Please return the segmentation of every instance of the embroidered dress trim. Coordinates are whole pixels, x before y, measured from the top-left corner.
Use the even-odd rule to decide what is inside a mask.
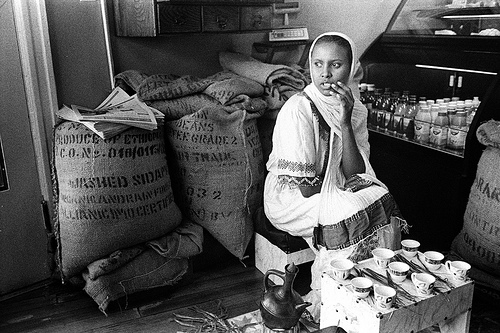
[[[298,186],[317,186],[322,184],[323,179],[317,176],[315,177],[300,177],[285,175],[279,175],[278,178],[278,183],[281,185],[287,185],[291,187],[289,188],[294,188]]]
[[[312,163],[294,162],[283,159],[279,159],[278,162],[278,169],[281,170],[287,170],[291,172],[295,172],[314,173],[315,171],[315,167],[314,163]]]

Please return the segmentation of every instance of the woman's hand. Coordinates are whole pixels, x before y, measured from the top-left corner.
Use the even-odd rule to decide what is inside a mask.
[[[332,89],[331,94],[336,97],[342,106],[340,114],[340,121],[342,125],[350,125],[351,121],[352,113],[354,105],[354,98],[351,89],[346,85],[340,81],[338,81],[337,84],[331,84]]]

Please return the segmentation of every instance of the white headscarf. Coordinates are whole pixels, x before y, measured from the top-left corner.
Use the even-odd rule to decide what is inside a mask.
[[[360,68],[359,62],[357,56],[357,51],[354,42],[345,34],[337,32],[328,32],[320,35],[314,40],[309,51],[309,69],[312,74],[312,54],[317,41],[324,36],[338,36],[346,40],[350,45],[352,54],[351,67],[348,82],[345,82],[350,88],[355,98],[355,104],[353,110],[353,123],[361,117],[366,116],[366,110],[363,110],[363,105],[356,96],[358,96],[357,92],[358,88],[357,83],[355,83],[354,78]],[[311,74],[312,82],[304,90],[313,101],[329,125],[336,134],[340,137],[339,116],[340,103],[335,96],[326,96],[322,94],[314,84],[314,78]]]
[[[308,85],[304,90],[314,103],[338,139],[330,147],[335,148],[332,153],[335,163],[340,163],[341,147],[340,112],[340,103],[335,96],[326,96],[322,94],[314,84],[314,78],[312,77],[313,82]],[[352,124],[357,144],[364,159],[367,162],[369,157],[369,149],[367,123],[367,110],[356,96],[352,113]],[[347,84],[352,90],[354,97],[355,93],[358,88],[354,80],[360,68],[355,45],[351,39],[343,33],[335,32],[328,32],[320,35],[313,41],[309,53],[309,65],[311,73],[312,71],[312,54],[317,41],[324,36],[338,36],[346,40],[351,46],[352,55],[351,68]],[[372,172],[371,167],[368,167],[369,163],[365,163],[367,166],[367,173]]]

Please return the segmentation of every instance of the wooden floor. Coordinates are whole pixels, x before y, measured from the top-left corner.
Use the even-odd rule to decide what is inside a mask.
[[[218,299],[227,310],[228,317],[232,317],[258,309],[259,302],[263,292],[263,275],[254,266],[246,267],[237,260],[226,263],[190,274],[188,279],[178,285],[134,294],[113,303],[107,308],[107,316],[99,311],[97,304],[80,288],[55,282],[44,284],[30,291],[14,296],[0,298],[0,333],[19,332],[122,332],[126,333],[159,332],[173,333],[189,330],[172,321],[174,313],[201,316],[189,309],[194,306],[216,314]],[[498,311],[498,301],[475,291],[470,333],[500,333],[500,311]],[[300,267],[301,270],[295,280],[294,288],[301,294],[307,293],[309,282],[309,267]]]
[[[113,303],[108,307],[107,316],[100,312],[97,305],[82,289],[54,282],[18,296],[9,298],[0,302],[0,332],[152,332],[176,332],[184,329],[172,320],[173,313],[194,314],[188,307],[196,306],[216,314],[218,299],[227,310],[228,316],[232,317],[258,309],[259,301],[263,291],[263,274],[253,267],[246,267],[237,260],[227,263],[226,267],[216,267],[192,274],[186,281],[174,287],[161,288],[150,291],[134,294]]]

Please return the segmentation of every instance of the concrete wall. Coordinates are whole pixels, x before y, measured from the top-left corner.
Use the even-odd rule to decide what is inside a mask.
[[[313,1],[301,0],[300,3],[302,10],[297,19],[297,23],[308,27],[311,39],[316,37],[323,32],[332,31],[342,32],[351,37],[356,44],[358,49],[359,57],[370,45],[386,28],[395,10],[401,1],[397,0],[316,0]]]

